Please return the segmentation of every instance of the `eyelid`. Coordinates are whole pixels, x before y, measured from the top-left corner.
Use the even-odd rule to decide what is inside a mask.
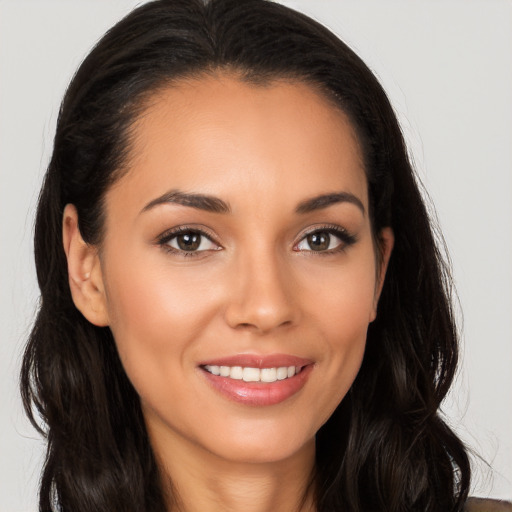
[[[357,242],[357,237],[345,228],[335,224],[325,224],[308,228],[307,230],[301,233],[298,241],[294,244],[293,249],[299,252],[304,252],[313,253],[316,255],[327,255],[342,251]],[[341,242],[338,246],[333,249],[323,251],[305,250],[297,249],[298,245],[305,240],[307,236],[319,232],[326,232],[337,237]]]
[[[183,256],[198,256],[211,251],[221,250],[223,247],[216,239],[217,237],[207,227],[200,225],[181,225],[168,229],[155,238],[155,243],[169,252]],[[293,246],[293,251],[313,253],[317,255],[327,255],[342,251],[346,249],[357,241],[357,237],[349,232],[346,228],[335,224],[324,224],[310,227],[299,235],[299,239]],[[169,245],[168,242],[180,234],[190,232],[198,234],[205,237],[218,247],[215,249],[209,249],[198,251],[187,251],[175,248]],[[318,232],[326,232],[338,238],[341,243],[335,248],[323,251],[306,250],[297,248],[300,243],[308,236]]]
[[[204,253],[214,250],[219,250],[223,248],[220,243],[216,240],[216,236],[207,228],[203,226],[191,225],[181,225],[168,229],[156,237],[155,243],[169,252],[184,256],[195,256],[204,255]],[[212,249],[197,251],[187,251],[174,248],[168,244],[172,239],[183,233],[196,233],[206,238],[216,245],[216,249]]]

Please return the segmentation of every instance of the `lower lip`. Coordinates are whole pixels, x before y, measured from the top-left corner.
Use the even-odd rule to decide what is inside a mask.
[[[209,383],[215,389],[223,395],[233,401],[247,405],[256,406],[266,406],[278,404],[290,398],[299,392],[305,384],[314,366],[311,364],[302,368],[300,372],[292,377],[282,380],[270,383],[254,382],[248,382],[214,375],[202,368],[201,369]]]

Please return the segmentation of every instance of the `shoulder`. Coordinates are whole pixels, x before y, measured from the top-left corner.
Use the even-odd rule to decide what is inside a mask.
[[[474,498],[468,498],[464,511],[467,512],[512,512],[512,503],[507,501],[497,500],[492,499]]]

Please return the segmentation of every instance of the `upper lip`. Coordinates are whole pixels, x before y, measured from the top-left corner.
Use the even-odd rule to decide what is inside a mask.
[[[303,367],[313,363],[313,361],[308,359],[286,354],[270,354],[266,355],[250,354],[239,354],[230,356],[215,358],[204,361],[199,364],[201,366],[211,365],[212,366],[236,366],[256,368],[274,368],[292,366]]]

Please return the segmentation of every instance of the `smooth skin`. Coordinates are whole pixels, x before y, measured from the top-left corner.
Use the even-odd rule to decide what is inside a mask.
[[[179,83],[156,93],[145,113],[136,122],[127,173],[106,193],[106,235],[99,248],[84,244],[77,227],[77,214],[73,204],[65,208],[63,236],[74,303],[91,323],[111,327],[125,371],[139,394],[153,449],[179,500],[168,508],[186,511],[242,511],[247,512],[315,510],[308,485],[314,467],[315,435],[344,397],[357,375],[363,356],[368,325],[376,316],[377,304],[393,242],[393,232],[387,227],[374,238],[368,213],[368,189],[359,145],[347,117],[309,84],[278,80],[262,86],[244,83],[235,76],[221,73]],[[240,354],[268,355],[278,353],[312,360],[312,370],[303,388],[285,401],[269,406],[250,406],[228,399],[210,385],[200,362]],[[185,194],[211,197],[217,211],[206,211],[203,204],[175,202]],[[317,202],[313,208],[299,208],[311,199],[331,194],[331,201]]]

